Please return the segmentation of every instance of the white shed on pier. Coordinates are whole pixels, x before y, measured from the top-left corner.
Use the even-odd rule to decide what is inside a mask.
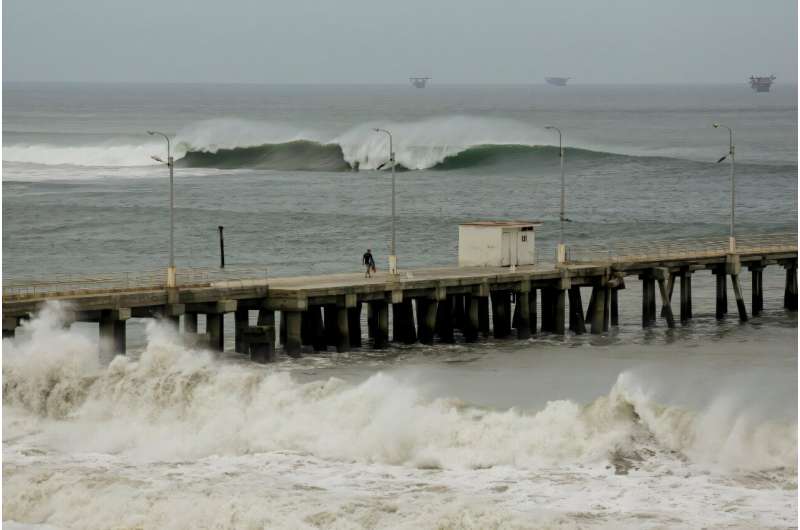
[[[529,265],[535,263],[535,228],[543,223],[537,221],[476,221],[459,225],[459,267],[478,266],[508,266]]]

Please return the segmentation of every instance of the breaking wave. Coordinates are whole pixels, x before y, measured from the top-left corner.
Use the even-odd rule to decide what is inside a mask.
[[[325,134],[311,129],[301,130],[295,126],[230,119],[216,119],[196,123],[179,130],[173,139],[174,154],[177,164],[185,167],[231,169],[250,168],[284,170],[339,171],[385,167],[388,157],[388,137],[373,132],[373,127],[386,124],[367,123],[338,134]],[[553,145],[553,134],[538,127],[510,120],[455,116],[412,122],[402,122],[389,125],[394,134],[397,166],[409,170],[434,169],[444,170],[516,165],[533,166],[541,164],[558,165],[558,150]],[[149,137],[137,143],[137,137],[126,137],[95,145],[62,145],[70,139],[61,138],[55,143],[13,143],[3,146],[3,161],[47,166],[58,165],[96,167],[138,167],[156,164],[150,155],[163,153],[164,144]],[[614,154],[600,150],[569,148],[566,155],[571,159],[601,160],[613,157],[636,159],[636,156]]]
[[[138,360],[119,356],[107,368],[98,364],[95,344],[80,335],[62,328],[58,306],[50,306],[26,325],[30,337],[4,341],[3,403],[36,424],[57,424],[50,440],[61,450],[121,454],[144,460],[183,460],[221,454],[240,455],[287,450],[330,460],[402,465],[420,468],[472,469],[506,465],[524,468],[562,463],[609,462],[674,451],[698,463],[750,470],[796,469],[797,425],[761,419],[718,403],[699,411],[655,403],[633,373],[622,373],[609,393],[586,405],[567,400],[552,401],[540,410],[491,410],[452,399],[425,397],[417,387],[380,372],[359,384],[350,384],[336,378],[302,383],[284,371],[218,362],[210,353],[185,347],[173,332],[155,323],[149,324],[147,345]],[[21,426],[6,424],[6,436],[14,436]]]

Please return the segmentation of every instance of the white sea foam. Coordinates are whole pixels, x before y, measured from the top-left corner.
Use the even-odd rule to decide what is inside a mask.
[[[171,330],[154,323],[148,327],[147,346],[138,359],[118,357],[106,368],[97,362],[97,349],[92,340],[61,327],[59,306],[51,306],[25,325],[28,332],[3,342],[4,458],[4,517],[27,524],[46,524],[56,528],[355,528],[536,528],[718,526],[744,521],[761,526],[796,524],[796,425],[740,414],[724,395],[701,411],[657,403],[639,375],[625,371],[608,394],[586,405],[566,400],[550,402],[541,409],[490,410],[445,397],[430,397],[414,384],[380,372],[357,384],[331,378],[305,383],[275,369],[222,362],[207,352],[187,348]]]

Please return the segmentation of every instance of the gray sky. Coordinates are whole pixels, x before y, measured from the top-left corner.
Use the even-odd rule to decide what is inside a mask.
[[[3,75],[5,80],[234,82],[279,83],[405,83],[409,74],[431,74],[437,83],[541,83],[544,76],[571,76],[579,83],[741,82],[751,74],[776,74],[784,83],[797,80],[797,0],[400,0],[389,2],[374,0],[4,0],[3,5]]]

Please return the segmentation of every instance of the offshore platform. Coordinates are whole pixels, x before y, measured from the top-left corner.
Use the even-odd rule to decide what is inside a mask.
[[[425,88],[427,83],[431,78],[427,76],[413,76],[409,78],[409,79],[413,87],[418,88]]]
[[[769,76],[751,76],[749,77],[751,88],[756,92],[769,92],[772,84],[775,81],[776,77],[774,74]]]
[[[548,84],[561,87],[566,86],[569,79],[569,77],[546,77],[545,80]]]

